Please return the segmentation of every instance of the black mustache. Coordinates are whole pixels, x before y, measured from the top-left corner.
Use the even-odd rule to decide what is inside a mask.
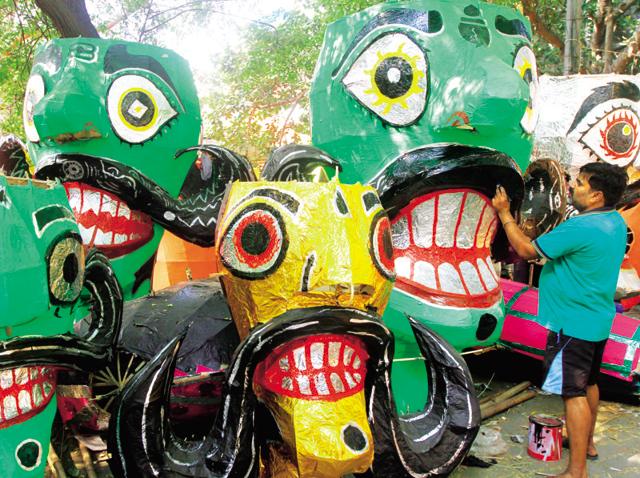
[[[161,186],[147,177],[136,169],[114,160],[81,154],[58,154],[40,163],[35,176],[40,179],[58,179],[64,182],[77,181],[99,188],[115,195],[126,202],[131,209],[139,210],[150,216],[152,220],[180,238],[201,246],[213,246],[215,227],[226,185],[236,180],[247,181],[255,179],[250,165],[246,159],[224,148],[215,146],[203,145],[181,150],[176,153],[176,158],[189,151],[199,150],[211,155],[217,167],[217,174],[213,175],[207,187],[183,199],[174,198]]]

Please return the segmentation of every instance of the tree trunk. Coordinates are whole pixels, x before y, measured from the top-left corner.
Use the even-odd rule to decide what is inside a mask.
[[[619,55],[612,67],[612,72],[621,74],[624,73],[629,63],[640,54],[640,23],[639,23],[634,34],[630,40],[627,46]]]
[[[598,0],[597,4],[596,15],[594,19],[594,29],[591,41],[591,47],[594,57],[599,57],[602,53],[605,31],[605,13],[611,5],[611,0]]]
[[[613,53],[613,35],[615,27],[615,19],[610,5],[607,9],[605,20],[605,38],[603,48],[604,52],[603,55],[603,59],[604,63],[603,70],[604,73],[611,73],[612,69]]]
[[[84,0],[35,0],[36,5],[52,20],[53,24],[62,37],[100,37],[88,14]]]
[[[567,0],[566,5],[566,24],[565,37],[564,60],[563,72],[565,75],[578,73],[580,65],[580,30],[582,19],[582,0]]]

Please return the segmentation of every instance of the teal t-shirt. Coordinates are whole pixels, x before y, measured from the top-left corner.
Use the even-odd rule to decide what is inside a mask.
[[[550,330],[588,341],[600,341],[608,338],[615,313],[614,296],[618,277],[626,246],[626,223],[617,211],[603,208],[584,212],[567,220],[548,233],[533,241],[534,247],[540,256],[547,259],[540,276],[539,308],[538,315],[540,323]]]

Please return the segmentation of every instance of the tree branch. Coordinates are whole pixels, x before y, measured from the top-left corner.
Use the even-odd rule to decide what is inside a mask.
[[[615,73],[624,73],[630,62],[636,57],[640,56],[640,23],[639,23],[627,46],[618,56],[612,67],[612,71]]]
[[[595,17],[593,21],[593,25],[594,31],[591,40],[591,49],[595,56],[596,54],[603,49],[602,45],[604,41],[605,31],[605,13],[610,6],[612,0],[598,0]]]
[[[84,0],[35,0],[36,5],[52,20],[53,24],[62,37],[100,37],[88,14]]]
[[[532,25],[535,32],[548,43],[564,52],[564,42],[556,34],[549,30],[543,22],[538,16],[536,12],[537,2],[534,0],[523,0],[522,2],[524,15],[528,17]]]
[[[616,20],[622,16],[626,13],[628,9],[635,5],[640,5],[640,0],[626,0],[626,1],[622,3],[614,13],[614,16]]]

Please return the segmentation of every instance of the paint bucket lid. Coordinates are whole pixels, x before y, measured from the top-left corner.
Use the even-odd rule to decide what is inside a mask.
[[[559,418],[549,415],[541,414],[536,415],[529,415],[529,423],[536,423],[550,428],[563,427],[563,422]]]

